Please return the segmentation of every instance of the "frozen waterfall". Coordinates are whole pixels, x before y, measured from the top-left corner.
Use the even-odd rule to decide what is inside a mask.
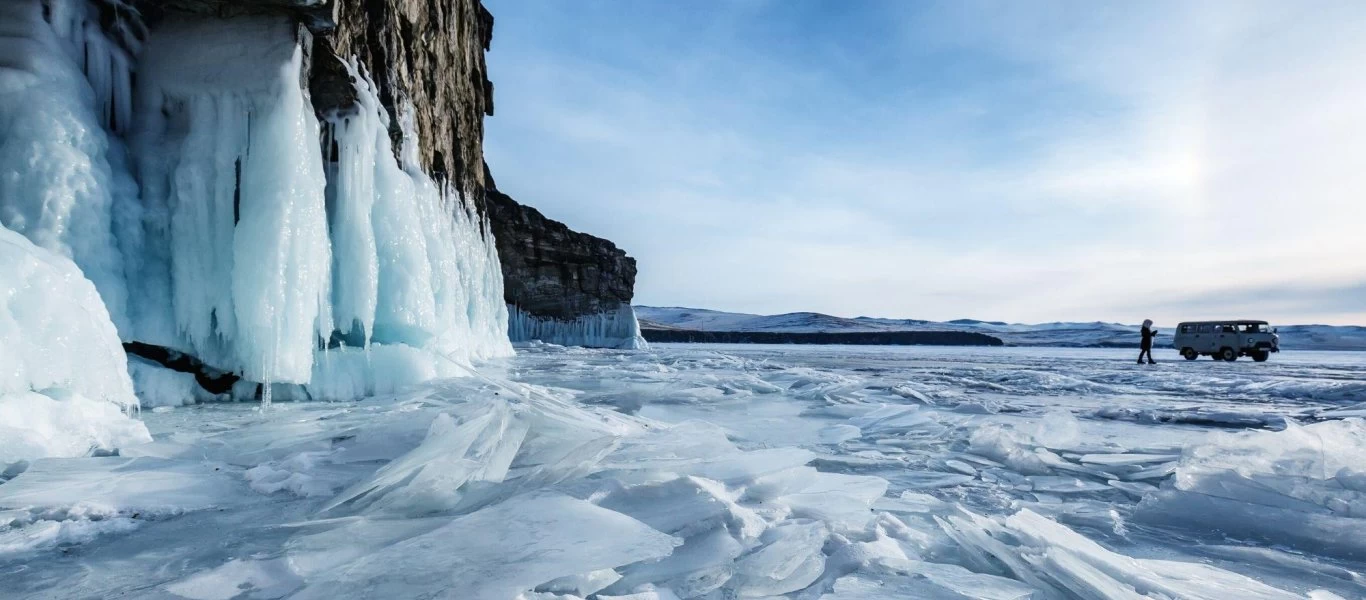
[[[536,340],[559,345],[569,345],[604,348],[635,349],[646,348],[647,344],[641,334],[638,321],[631,306],[623,303],[617,310],[581,316],[573,320],[562,320],[538,317],[525,312],[514,306],[509,306],[508,334],[512,341],[519,342]]]
[[[0,222],[46,251],[70,258],[95,286],[117,337],[190,354],[212,367],[266,385],[265,395],[285,384],[304,397],[340,399],[387,391],[435,377],[467,374],[471,361],[510,354],[500,266],[485,221],[452,184],[429,179],[417,162],[417,131],[406,114],[388,115],[359,66],[350,63],[358,102],[352,109],[316,116],[305,88],[305,54],[298,28],[285,18],[245,17],[226,19],[168,17],[146,32],[136,14],[121,3],[102,7],[79,0],[13,0],[0,5]],[[158,366],[140,363],[140,381],[184,380],[157,372]],[[389,135],[391,120],[404,132],[396,152]],[[251,397],[255,386],[238,385],[234,395]]]

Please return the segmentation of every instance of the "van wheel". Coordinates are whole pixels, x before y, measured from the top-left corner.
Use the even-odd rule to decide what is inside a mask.
[[[1227,347],[1221,349],[1217,357],[1222,360],[1230,362],[1236,361],[1238,357],[1238,353],[1234,349]]]
[[[1261,350],[1253,353],[1252,356],[1253,360],[1257,362],[1264,362],[1268,360],[1270,355],[1269,351]]]
[[[1187,348],[1182,349],[1181,354],[1186,360],[1192,361],[1198,359],[1199,353],[1192,348]]]

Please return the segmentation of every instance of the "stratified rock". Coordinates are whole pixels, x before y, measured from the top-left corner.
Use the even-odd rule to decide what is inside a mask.
[[[534,208],[522,205],[497,189],[491,174],[486,173],[486,210],[495,238],[504,277],[504,293],[510,312],[509,334],[513,342],[536,339],[557,344],[620,348],[639,348],[645,345],[631,304],[637,268],[635,260],[608,240],[571,230],[564,224],[546,217]]]
[[[492,176],[488,174],[486,204],[504,274],[506,301],[511,305],[535,317],[569,321],[585,316],[617,311],[623,304],[630,305],[637,270],[636,261],[608,240],[572,230],[564,224],[546,217],[536,209],[520,204],[496,188]]]

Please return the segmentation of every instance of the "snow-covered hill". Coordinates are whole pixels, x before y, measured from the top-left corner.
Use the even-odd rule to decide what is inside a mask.
[[[761,315],[679,307],[635,306],[635,310],[643,328],[672,328],[707,331],[787,332],[960,331],[984,333],[1002,339],[1008,345],[1031,346],[1095,347],[1136,345],[1138,326],[1103,322],[1059,322],[1036,324],[1021,324],[965,319],[941,322],[911,319],[897,319],[866,317],[846,318],[810,312]],[[1366,326],[1288,325],[1278,327],[1284,349],[1316,350],[1366,350]],[[1170,341],[1171,328],[1160,329],[1159,346]]]

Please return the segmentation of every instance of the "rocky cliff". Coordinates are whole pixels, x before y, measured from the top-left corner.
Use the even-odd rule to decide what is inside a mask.
[[[637,347],[644,343],[630,305],[637,271],[636,261],[608,240],[572,230],[564,224],[546,217],[536,209],[521,204],[498,190],[491,174],[486,174],[486,208],[495,238],[504,275],[504,293],[511,312],[510,334],[515,342],[536,339],[566,344],[615,347]]]
[[[346,62],[353,60],[361,73],[371,79],[382,107],[392,116],[388,129],[395,153],[402,153],[403,125],[409,122],[420,142],[416,161],[435,179],[450,182],[488,220],[501,258],[505,298],[511,312],[510,334],[514,340],[541,339],[567,344],[638,347],[642,342],[630,304],[636,273],[636,262],[608,240],[576,232],[497,191],[482,159],[483,117],[493,114],[493,93],[484,58],[492,39],[493,16],[476,0],[137,0],[135,5],[148,29],[179,14],[221,18],[263,14],[288,16],[297,26],[298,36],[308,53],[303,78],[314,110],[321,120],[354,113],[359,107],[355,83]],[[337,148],[323,148],[330,160],[336,160]],[[115,11],[126,5],[112,3]]]

